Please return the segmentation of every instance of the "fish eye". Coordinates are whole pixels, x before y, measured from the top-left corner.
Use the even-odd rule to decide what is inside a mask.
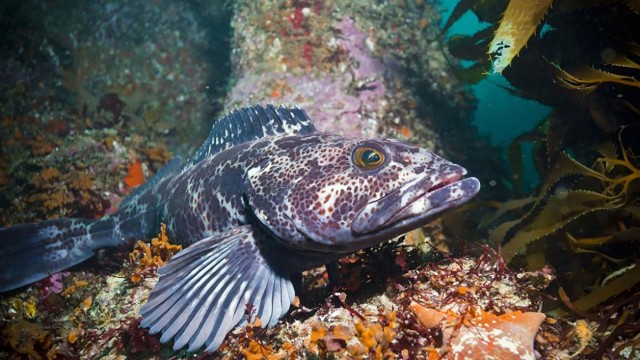
[[[374,170],[378,168],[382,165],[384,161],[384,157],[383,153],[379,150],[371,147],[359,147],[354,151],[353,156],[353,161],[357,167],[363,170]]]

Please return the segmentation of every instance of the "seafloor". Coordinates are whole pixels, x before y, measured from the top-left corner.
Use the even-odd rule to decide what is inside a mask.
[[[297,104],[305,107],[320,129],[352,136],[393,136],[428,147],[461,164],[486,183],[505,174],[492,149],[467,121],[476,100],[451,74],[436,38],[439,17],[431,2],[412,0],[370,5],[368,1],[237,1],[233,2],[129,1],[31,1],[5,1],[0,7],[1,24],[0,93],[0,227],[64,217],[98,218],[116,210],[121,200],[178,154],[186,157],[203,140],[216,115],[238,106],[257,103]],[[233,332],[215,354],[176,352],[140,327],[138,313],[157,277],[155,270],[179,250],[160,230],[150,245],[133,240],[117,249],[106,249],[88,262],[0,297],[0,358],[228,358],[269,359],[343,358],[390,359],[484,358],[479,354],[494,353],[498,359],[537,358],[580,358],[590,344],[593,323],[571,317],[550,318],[540,312],[555,274],[549,267],[529,272],[510,269],[491,247],[467,243],[460,230],[469,220],[460,213],[399,238],[340,260],[333,283],[324,267],[305,272],[303,290],[290,312],[275,328],[262,329],[258,318]],[[495,180],[483,197],[502,191]]]

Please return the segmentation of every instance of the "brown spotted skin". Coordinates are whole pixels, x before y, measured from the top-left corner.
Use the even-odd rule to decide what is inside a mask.
[[[316,132],[303,110],[256,106],[241,109],[218,121],[208,140],[183,168],[169,167],[123,203],[118,212],[97,221],[70,219],[23,225],[0,230],[0,291],[6,291],[32,282],[69,267],[93,255],[97,249],[116,245],[128,238],[138,239],[153,236],[162,221],[167,224],[170,237],[184,246],[243,225],[248,225],[267,236],[260,236],[258,247],[265,257],[282,271],[293,272],[319,265],[339,258],[356,250],[371,246],[425,224],[444,211],[466,202],[478,192],[480,185],[476,178],[461,179],[466,170],[424,149],[420,149],[394,139],[352,139]],[[373,149],[379,156],[376,166],[364,167],[358,161],[362,149]]]
[[[262,244],[273,251],[291,254],[291,270],[309,268],[379,242],[402,233],[406,228],[383,230],[381,236],[374,234],[355,234],[350,227],[358,216],[367,216],[362,211],[366,205],[386,196],[393,196],[395,191],[404,184],[419,180],[434,184],[452,174],[464,174],[464,169],[441,158],[429,151],[413,147],[397,140],[389,139],[362,140],[318,133],[314,134],[267,137],[231,148],[209,157],[180,175],[166,178],[140,196],[131,206],[146,209],[156,204],[157,220],[167,223],[171,238],[186,246],[204,238],[244,224],[258,226],[272,234],[273,243]],[[354,165],[353,154],[356,148],[365,146],[377,149],[384,155],[383,165],[373,170],[363,170]]]
[[[356,219],[367,215],[361,211],[368,205],[386,196],[392,196],[402,185],[420,180],[425,184],[425,189],[454,174],[459,177],[465,173],[464,169],[441,158],[429,151],[411,146],[394,139],[376,139],[372,140],[348,139],[333,135],[313,134],[299,138],[286,137],[272,141],[270,146],[277,155],[268,159],[248,173],[247,186],[248,201],[257,218],[275,234],[277,239],[286,245],[303,251],[312,250],[335,254],[344,254],[381,242],[381,237],[374,234],[355,234],[352,230],[352,223]],[[382,166],[372,170],[363,170],[355,166],[352,155],[358,147],[373,147],[385,155]],[[390,231],[383,232],[383,238],[400,235],[405,228],[395,229],[388,223]],[[466,195],[477,192],[477,187],[471,185]],[[418,219],[423,224],[430,219]]]

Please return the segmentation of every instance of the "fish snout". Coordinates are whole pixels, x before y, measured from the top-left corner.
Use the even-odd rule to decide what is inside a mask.
[[[383,197],[369,203],[359,211],[351,225],[351,230],[358,234],[364,234],[399,225],[404,228],[409,222],[416,228],[425,224],[444,211],[457,206],[467,201],[477,194],[480,188],[480,182],[475,178],[461,178],[467,173],[465,168],[448,162],[439,167],[436,172],[429,173],[425,172],[422,176],[401,186]]]

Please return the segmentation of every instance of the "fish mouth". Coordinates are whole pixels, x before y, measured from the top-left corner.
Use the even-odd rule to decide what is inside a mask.
[[[415,180],[404,185],[381,198],[369,203],[359,211],[351,225],[351,230],[355,233],[361,235],[379,231],[390,232],[392,236],[398,235],[426,224],[445,211],[456,207],[466,202],[476,195],[480,188],[480,181],[475,177],[463,178],[466,173],[464,168],[457,166],[450,166],[446,172],[435,177],[427,176]]]

